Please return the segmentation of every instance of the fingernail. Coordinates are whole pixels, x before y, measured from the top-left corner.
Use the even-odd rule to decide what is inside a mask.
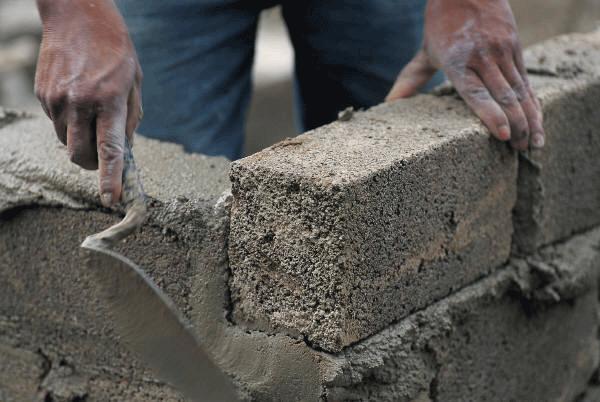
[[[506,141],[510,139],[511,135],[510,127],[506,125],[503,125],[499,127],[498,132],[499,139],[503,141]]]
[[[106,192],[108,193],[102,193],[101,196],[101,200],[102,204],[106,207],[110,207],[112,204],[112,193]]]
[[[541,148],[545,145],[545,141],[544,137],[541,133],[537,133],[532,136],[532,141],[531,143],[534,148]]]

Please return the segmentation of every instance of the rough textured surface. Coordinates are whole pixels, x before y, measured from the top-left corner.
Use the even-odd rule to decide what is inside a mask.
[[[507,259],[512,235],[511,212],[516,194],[516,158],[504,145],[492,141],[459,99],[422,96],[411,100],[377,107],[346,122],[335,123],[273,147],[234,164],[232,170],[234,202],[232,212],[230,259],[233,278],[231,282],[236,321],[260,328],[302,334],[314,345],[330,351],[336,351],[371,334],[413,311],[484,275]]]
[[[509,0],[516,18],[518,25],[521,42],[526,46],[554,36],[571,32],[587,32],[596,28],[600,17],[600,4],[595,0]]]
[[[51,132],[51,124],[44,119],[32,118],[13,122],[0,130],[0,247],[0,341],[0,345],[40,354],[51,368],[47,375],[38,378],[36,384],[42,394],[59,401],[85,397],[87,401],[158,400],[180,400],[175,391],[155,380],[147,370],[115,342],[110,320],[101,301],[96,298],[93,277],[85,270],[78,247],[84,237],[118,220],[118,211],[98,210],[95,173],[83,172],[69,163]],[[227,284],[228,185],[226,160],[184,154],[180,148],[138,138],[135,151],[151,201],[151,215],[147,224],[123,245],[122,251],[145,269],[161,288],[166,291],[190,320],[220,366],[234,377],[244,397],[256,400],[317,400],[322,392],[321,368],[316,364],[321,358],[304,343],[282,335],[270,336],[233,327],[226,318],[229,304]],[[5,398],[15,398],[30,383],[18,382],[18,388],[1,389]],[[27,369],[33,372],[39,365],[33,361]],[[31,238],[38,244],[44,247],[33,247]],[[306,374],[298,377],[297,369]],[[14,357],[11,364],[20,364]]]
[[[598,275],[600,271],[600,229],[573,235],[597,224],[596,137],[584,134],[597,123],[598,77],[584,59],[577,74],[543,72],[531,78],[545,107],[549,135],[547,153],[523,154],[517,181],[517,156],[492,140],[455,96],[427,96],[383,106],[294,140],[286,141],[235,166],[233,226],[229,218],[231,203],[226,160],[184,154],[179,147],[139,139],[136,150],[151,200],[149,222],[121,248],[175,300],[219,365],[234,378],[245,400],[266,401],[448,401],[481,400],[597,401],[599,353]],[[116,221],[122,211],[101,209],[98,204],[95,173],[83,172],[70,164],[55,139],[49,121],[0,111],[0,400],[89,401],[181,400],[175,390],[155,380],[151,373],[118,345],[102,300],[96,300],[94,281],[81,262],[78,245],[85,236]],[[515,241],[522,247],[524,236],[532,236],[532,249],[550,241],[554,245],[502,267],[509,254],[517,184],[519,188]],[[276,333],[272,335],[232,323],[232,318]],[[228,251],[236,260],[230,282]],[[352,343],[336,354],[317,351],[317,347],[335,350]],[[577,57],[595,57],[590,46]],[[231,299],[227,283],[234,285]]]
[[[550,39],[530,47],[526,51],[524,56],[528,71],[533,74],[544,75],[567,78],[582,77],[600,77],[600,71],[599,67],[600,61],[600,29],[594,32],[586,34],[575,34],[565,35]]]
[[[0,132],[0,189],[2,193],[0,200],[0,212],[15,207],[32,203],[46,205],[64,205],[76,208],[81,208],[100,205],[96,183],[97,173],[83,170],[70,162],[66,156],[66,147],[56,139],[51,125],[43,118],[29,118],[10,112],[0,116],[0,126],[14,122],[10,127]],[[200,155],[185,154],[179,146],[136,137],[135,155],[139,163],[145,190],[155,199],[165,203],[170,203],[188,198],[204,201],[209,201],[219,197],[230,185],[226,174],[230,163],[224,158],[212,158]]]
[[[233,203],[229,252],[232,272],[231,289],[236,323],[273,332],[283,331],[308,340],[313,346],[335,352],[373,333],[486,274],[507,260],[513,228],[511,214],[518,184],[520,201],[513,216],[517,225],[514,250],[531,252],[539,247],[600,224],[600,158],[595,157],[600,150],[600,115],[594,108],[600,96],[600,83],[597,60],[600,56],[600,34],[587,35],[575,35],[548,42],[545,60],[537,47],[527,54],[533,71],[532,81],[544,107],[548,137],[546,149],[522,155],[517,181],[515,154],[488,138],[488,134],[456,96],[422,96],[358,113],[348,122],[338,122],[274,146],[232,165]]]
[[[596,33],[588,35],[571,35],[548,41],[544,47],[537,46],[527,53],[528,57],[537,72],[550,72],[558,78],[542,80],[548,83],[541,87],[540,94],[543,103],[547,143],[543,150],[521,155],[519,170],[519,199],[515,212],[515,240],[518,251],[531,252],[541,245],[548,244],[594,226],[600,224],[600,141],[600,114],[597,109],[600,92],[600,30]]]
[[[599,327],[597,278],[600,271],[600,230],[596,229],[560,245],[549,247],[526,260],[515,260],[507,267],[385,330],[339,355],[340,363],[338,374],[328,382],[328,399],[336,401],[445,401],[572,401],[584,391],[599,362],[597,331]]]

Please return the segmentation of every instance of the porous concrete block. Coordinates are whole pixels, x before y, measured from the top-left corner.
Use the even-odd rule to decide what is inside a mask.
[[[545,126],[547,139],[544,149],[520,155],[518,201],[515,210],[515,245],[518,252],[531,253],[538,248],[600,224],[600,143],[600,115],[598,108],[600,97],[600,31],[587,35],[571,35],[554,39],[532,48],[526,55],[532,72],[546,76],[541,78],[531,77],[543,104]]]
[[[349,122],[338,122],[277,145],[232,165],[233,197],[230,254],[235,321],[248,326],[274,332],[285,331],[328,351],[337,351],[373,333],[484,275],[506,261],[512,231],[511,218],[516,185],[514,154],[491,139],[464,105],[453,96],[422,96],[358,113]],[[600,75],[597,62],[600,58],[600,33],[555,39],[526,53],[533,85],[542,103],[546,120],[547,146],[542,150],[521,154],[518,180],[519,200],[514,212],[515,229],[514,250],[527,253],[600,223],[600,135],[600,116],[595,107],[600,96]]]
[[[516,156],[506,146],[490,139],[488,133],[456,97],[423,96],[376,107],[367,112],[356,113],[351,120],[332,124],[279,144],[233,164],[232,169],[233,196],[229,252],[232,275],[231,285],[235,322],[270,331],[281,331],[306,338],[310,344],[328,351],[338,351],[488,273],[508,259],[512,232],[511,215],[516,196]]]
[[[327,383],[327,400],[334,401],[455,402],[464,401],[573,401],[585,391],[599,363],[598,275],[600,271],[600,229],[575,237],[563,244],[549,247],[526,260],[514,260],[509,266],[388,328],[368,339],[350,347],[337,356],[339,365],[337,372]]]

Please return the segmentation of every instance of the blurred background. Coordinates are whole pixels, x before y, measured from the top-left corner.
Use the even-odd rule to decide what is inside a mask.
[[[263,12],[258,35],[254,71],[254,91],[247,124],[246,154],[251,154],[279,140],[296,134],[293,122],[293,102],[292,89],[293,53],[278,8]],[[0,0],[0,106],[25,110],[35,113],[43,113],[33,94],[33,78],[41,29],[34,0]],[[593,30],[600,19],[600,0],[511,0],[520,31],[524,46],[564,32]]]

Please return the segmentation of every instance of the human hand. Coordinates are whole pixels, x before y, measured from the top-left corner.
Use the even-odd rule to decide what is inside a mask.
[[[425,37],[423,47],[410,63],[403,69],[386,99],[389,101],[414,95],[441,68],[460,95],[496,138],[502,141],[510,141],[512,148],[525,151],[530,145],[535,148],[543,147],[545,140],[541,107],[530,86],[524,64],[515,21],[508,0],[428,0],[425,20]]]
[[[43,25],[43,34],[35,80],[35,92],[49,118],[53,121],[56,133],[60,141],[65,144],[71,161],[88,170],[99,169],[99,185],[102,203],[109,206],[119,201],[121,194],[125,134],[131,139],[142,115],[141,102],[141,88],[142,74],[135,50],[124,22],[112,0],[38,0],[38,7]]]

